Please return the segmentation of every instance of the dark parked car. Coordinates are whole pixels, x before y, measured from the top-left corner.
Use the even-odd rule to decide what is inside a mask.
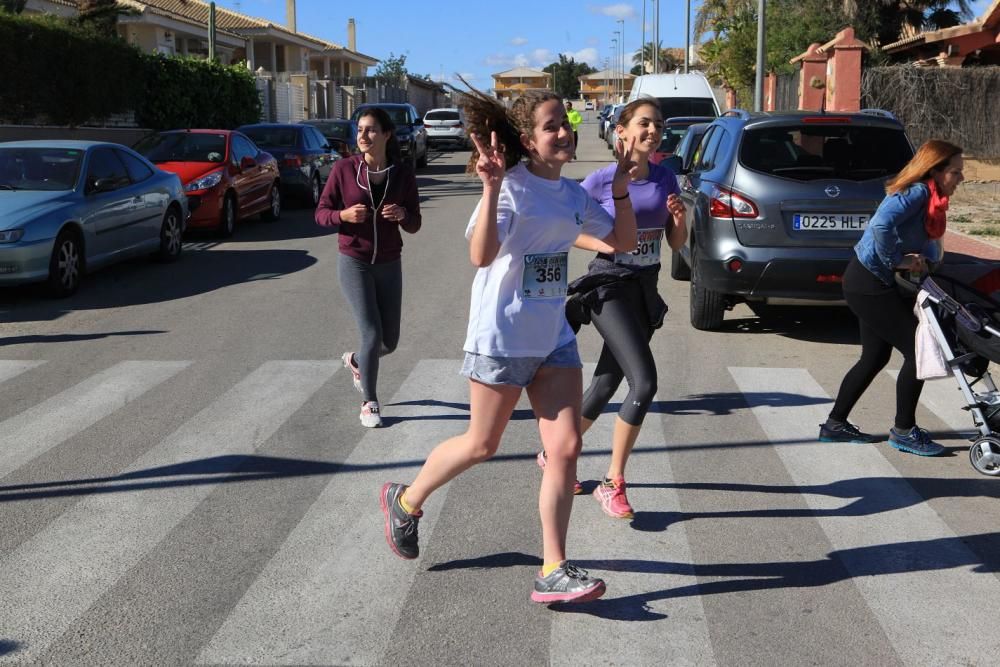
[[[412,166],[426,166],[428,153],[427,133],[424,126],[423,120],[418,114],[414,106],[406,103],[374,103],[359,105],[352,115],[352,120],[357,121],[365,108],[374,107],[380,108],[387,112],[395,126],[396,136],[404,159],[411,161]]]
[[[313,119],[301,121],[301,123],[309,125],[320,131],[329,143],[341,156],[346,157],[358,153],[357,140],[357,126],[354,121],[346,119]]]
[[[256,124],[239,127],[239,131],[249,137],[256,145],[276,158],[279,166],[281,191],[287,196],[297,197],[312,206],[317,206],[324,186],[334,163],[342,156],[333,149],[323,135],[314,127],[302,124]]]
[[[725,311],[739,301],[842,300],[841,280],[854,246],[884,196],[885,181],[899,171],[914,154],[902,125],[888,112],[873,110],[851,113],[771,112],[754,114],[733,109],[711,123],[687,166],[680,168],[682,198],[686,206],[689,243],[676,258],[684,264],[671,273],[683,278],[690,267],[690,320],[695,329],[717,329],[723,322]]]

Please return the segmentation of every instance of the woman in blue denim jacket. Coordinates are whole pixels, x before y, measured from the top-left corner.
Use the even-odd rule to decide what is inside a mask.
[[[889,361],[893,347],[903,355],[904,362],[897,379],[895,423],[889,432],[889,444],[898,450],[924,456],[940,455],[945,448],[931,440],[927,432],[915,424],[915,412],[923,384],[916,376],[915,347],[916,316],[913,311],[915,297],[904,295],[896,289],[894,275],[898,271],[926,271],[927,259],[922,253],[929,240],[937,240],[943,235],[948,198],[964,179],[962,149],[941,140],[930,140],[920,147],[914,157],[887,186],[887,194],[869,223],[844,274],[843,289],[847,304],[858,319],[862,349],[860,359],[844,377],[835,403],[826,423],[820,425],[820,441],[870,443],[878,440],[848,422],[848,416],[858,400]]]

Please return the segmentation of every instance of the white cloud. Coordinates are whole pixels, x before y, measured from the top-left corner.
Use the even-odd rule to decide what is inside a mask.
[[[636,12],[634,7],[628,4],[621,3],[609,5],[593,5],[589,6],[589,10],[593,13],[612,17],[618,19],[632,19],[636,17]]]
[[[587,45],[590,46],[600,46],[601,42],[597,37],[591,37],[586,40]]]
[[[541,48],[531,51],[531,60],[536,64],[544,66],[552,63],[557,60],[557,56],[552,53],[549,49]]]
[[[596,48],[588,47],[575,52],[562,52],[567,58],[571,58],[577,62],[585,62],[593,67],[599,67],[599,55]]]
[[[528,43],[529,40],[523,37],[515,37],[510,40],[511,44],[515,46],[521,46]]]

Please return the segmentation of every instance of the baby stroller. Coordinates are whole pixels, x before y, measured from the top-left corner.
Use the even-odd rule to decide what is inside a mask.
[[[1000,394],[989,372],[990,361],[1000,363],[1000,302],[959,281],[940,274],[921,278],[899,278],[898,282],[913,291],[923,288],[929,295],[922,305],[928,315],[927,320],[949,368],[957,380],[966,402],[966,410],[970,411],[979,433],[973,440],[969,453],[971,465],[981,474],[1000,477]]]

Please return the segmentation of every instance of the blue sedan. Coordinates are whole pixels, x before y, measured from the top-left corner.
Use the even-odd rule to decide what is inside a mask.
[[[163,262],[179,258],[188,210],[182,184],[177,176],[160,170],[142,156],[119,144],[95,142],[50,140],[0,143],[0,286],[46,281],[53,296],[68,296],[77,290],[84,272],[137,255],[151,254]]]

